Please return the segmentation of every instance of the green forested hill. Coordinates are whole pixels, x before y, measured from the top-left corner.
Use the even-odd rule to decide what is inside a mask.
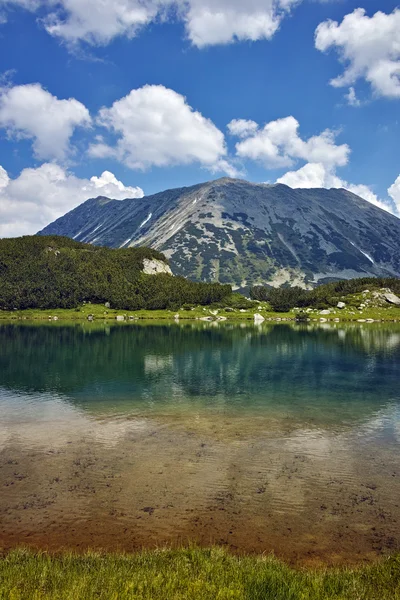
[[[231,294],[231,287],[218,284],[194,283],[182,277],[173,277],[167,274],[147,275],[143,273],[143,259],[155,259],[167,262],[163,254],[147,248],[112,249],[76,242],[66,237],[54,236],[26,236],[21,238],[7,239],[0,239],[0,309],[8,310],[34,308],[73,308],[84,302],[101,303],[110,302],[111,306],[127,310],[176,308],[187,302],[206,305],[223,299]]]

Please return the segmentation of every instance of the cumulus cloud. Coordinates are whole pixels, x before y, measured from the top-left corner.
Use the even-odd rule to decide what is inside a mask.
[[[394,183],[388,190],[388,192],[390,196],[393,200],[397,208],[397,211],[400,216],[400,174],[399,176]]]
[[[118,136],[115,147],[100,141],[92,145],[88,151],[92,157],[112,157],[135,169],[146,169],[152,166],[161,167],[197,163],[213,171],[219,170],[232,172],[233,168],[225,159],[227,153],[224,135],[210,120],[191,108],[184,97],[176,92],[161,85],[155,86],[147,86],[133,90],[125,97],[117,101],[109,108],[102,108],[96,122]]]
[[[324,52],[332,48],[336,48],[340,60],[346,65],[343,74],[331,80],[330,84],[336,87],[344,87],[351,86],[360,79],[364,79],[371,85],[373,90],[377,95],[391,98],[400,98],[400,9],[395,9],[389,14],[379,11],[369,18],[363,8],[357,8],[353,13],[346,15],[341,23],[330,20],[321,23],[316,30],[315,43],[317,49]]]
[[[334,132],[326,130],[319,135],[313,136],[304,141],[299,134],[299,123],[292,115],[266,124],[263,128],[245,132],[245,121],[233,121],[227,126],[231,133],[239,128],[238,135],[244,139],[236,144],[236,152],[239,157],[261,161],[266,167],[273,168],[291,166],[295,160],[300,159],[315,163],[321,163],[329,167],[347,165],[350,149],[347,144],[336,145]]]
[[[70,151],[70,140],[76,127],[86,127],[90,125],[90,116],[86,107],[75,99],[60,100],[47,91],[39,84],[29,84],[0,88],[0,127],[6,129],[8,135],[20,138],[32,139],[34,152],[38,158],[47,159],[64,159]]]
[[[335,171],[320,163],[308,163],[296,171],[290,171],[278,179],[276,183],[281,183],[293,188],[343,188],[357,195],[378,207],[394,214],[394,210],[389,203],[379,199],[369,186],[362,184],[352,184],[347,182],[336,175]]]
[[[287,185],[292,188],[312,188],[335,187],[336,180],[331,182],[330,175],[322,164],[318,163],[308,163],[297,170],[288,172],[278,179],[277,178],[277,183],[281,183]]]
[[[241,138],[245,138],[255,134],[258,129],[258,124],[252,120],[236,119],[231,121],[228,125],[228,129],[230,134]]]
[[[97,190],[99,195],[109,197],[116,200],[122,200],[128,198],[142,198],[144,194],[143,190],[139,187],[134,187],[126,186],[116,178],[114,174],[109,171],[104,171],[100,177],[94,176],[90,177],[90,184],[82,188],[85,193],[89,190],[94,194]]]
[[[157,15],[163,3],[162,0],[101,0],[62,0],[55,3],[56,10],[47,15],[44,22],[46,30],[52,35],[59,37],[69,42],[75,42],[82,39],[92,45],[100,45],[109,43],[113,38],[122,35],[129,37],[135,36],[140,29],[151,22]]]
[[[72,44],[82,40],[93,45],[107,44],[117,36],[133,37],[145,26],[154,21],[168,18],[185,22],[187,36],[196,47],[203,47],[208,45],[229,43],[239,40],[256,40],[272,38],[285,15],[290,11],[291,7],[303,0],[225,0],[56,0],[0,0],[0,5],[18,4],[32,10],[41,5],[48,10],[43,22],[48,33]]]
[[[186,3],[187,11],[184,17],[189,38],[195,46],[202,47],[209,45],[230,43],[236,40],[249,40],[254,41],[262,39],[271,39],[277,30],[284,16],[298,0],[248,0],[244,2],[240,0],[190,0]]]
[[[37,168],[25,168],[15,180],[10,178],[4,168],[0,166],[0,237],[10,237],[35,233],[40,229],[91,197],[104,196],[116,199],[133,198],[140,198],[144,195],[143,190],[137,187],[126,187],[111,173],[106,171],[99,177],[94,177],[90,179],[80,179],[56,164],[46,163]]]

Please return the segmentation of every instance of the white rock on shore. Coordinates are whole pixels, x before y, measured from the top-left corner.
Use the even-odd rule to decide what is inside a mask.
[[[387,301],[388,302],[392,304],[399,305],[400,305],[400,298],[394,294],[392,293],[385,293],[384,296]]]

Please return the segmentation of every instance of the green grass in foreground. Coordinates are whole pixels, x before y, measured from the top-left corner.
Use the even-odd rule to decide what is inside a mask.
[[[294,570],[273,558],[235,557],[219,548],[209,550],[192,549],[180,550],[146,551],[133,555],[104,555],[91,553],[81,556],[69,554],[54,556],[21,550],[11,552],[0,560],[0,596],[1,600],[85,599],[207,600],[273,600],[344,599],[359,600],[369,599],[386,600],[400,599],[400,557],[389,558],[378,564],[357,569],[325,570]]]

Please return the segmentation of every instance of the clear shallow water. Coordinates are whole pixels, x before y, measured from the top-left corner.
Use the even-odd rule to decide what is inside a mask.
[[[144,544],[181,543],[190,539],[204,544],[218,542],[239,550],[274,551],[294,561],[320,560],[337,561],[371,557],[397,548],[400,540],[399,519],[400,369],[400,327],[393,325],[242,326],[198,324],[181,325],[4,325],[0,326],[0,528],[0,547],[22,543],[53,547],[103,547],[131,549]]]

